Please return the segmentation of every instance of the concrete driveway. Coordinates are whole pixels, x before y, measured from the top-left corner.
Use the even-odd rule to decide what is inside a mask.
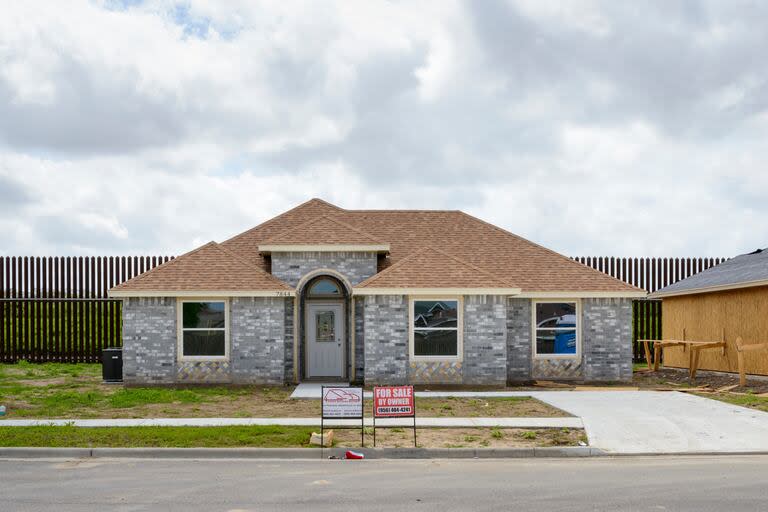
[[[583,392],[569,391],[544,391],[529,393],[535,398],[582,418],[591,446],[618,453],[679,453],[768,451],[768,413],[745,408],[684,393],[674,392],[628,391]]]

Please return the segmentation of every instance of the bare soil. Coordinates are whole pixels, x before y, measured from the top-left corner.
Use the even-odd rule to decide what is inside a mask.
[[[581,442],[586,444],[586,435],[582,429],[501,429],[479,428],[418,428],[417,433],[417,446],[427,448],[499,448],[522,447],[579,446]],[[376,428],[376,447],[413,447],[413,430],[406,428]],[[335,429],[334,434],[335,445],[343,447],[360,447],[360,431],[353,429]],[[372,428],[367,428],[365,435],[365,446],[373,446]]]
[[[642,389],[664,389],[709,388],[716,390],[731,386],[738,386],[728,391],[734,393],[751,393],[758,394],[768,392],[768,378],[748,376],[746,387],[739,386],[739,374],[732,374],[698,370],[695,382],[689,382],[688,369],[668,368],[661,368],[656,372],[641,370],[635,371],[632,383]]]

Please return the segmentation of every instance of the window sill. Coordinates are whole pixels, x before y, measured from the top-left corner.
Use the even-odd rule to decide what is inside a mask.
[[[582,354],[534,354],[533,359],[537,360],[558,359],[580,359]]]
[[[425,362],[427,363],[432,362],[462,362],[464,358],[457,356],[410,356],[410,362]]]
[[[228,356],[186,356],[178,358],[178,362],[182,363],[187,362],[227,362],[230,360]]]

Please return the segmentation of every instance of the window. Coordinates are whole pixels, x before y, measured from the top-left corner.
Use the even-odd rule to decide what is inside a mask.
[[[335,312],[331,310],[327,311],[317,311],[315,314],[315,323],[316,329],[315,342],[334,342],[336,338],[335,331]]]
[[[576,302],[534,302],[535,328],[535,355],[575,356],[577,352],[578,336],[577,306]]]
[[[227,344],[227,304],[223,301],[181,301],[181,325],[180,356],[184,358],[203,359],[222,359],[228,356]]]
[[[319,279],[312,284],[309,289],[308,294],[311,297],[338,297],[342,295],[339,287],[333,280],[327,279]]]
[[[458,358],[460,354],[459,311],[459,301],[455,299],[434,300],[412,300],[411,307],[412,356],[428,358]]]

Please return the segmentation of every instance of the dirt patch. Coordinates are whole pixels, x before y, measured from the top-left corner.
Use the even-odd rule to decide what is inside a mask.
[[[498,398],[416,398],[417,413],[419,416],[436,417],[566,417],[571,415],[530,397],[502,397]]]
[[[427,448],[498,448],[521,447],[578,446],[582,443],[586,443],[586,435],[582,429],[501,429],[479,428],[419,428],[417,432],[417,446]],[[376,447],[413,447],[413,430],[405,428],[376,429]],[[360,447],[360,431],[350,429],[334,430],[335,445],[342,447]],[[373,446],[372,428],[367,428],[365,435],[365,446]]]
[[[643,389],[670,389],[678,388],[682,389],[694,387],[710,388],[714,390],[732,386],[736,386],[728,391],[733,392],[753,393],[758,394],[768,392],[768,379],[747,377],[747,386],[743,387],[739,386],[739,375],[731,374],[698,370],[696,380],[691,384],[687,369],[667,368],[660,368],[657,372],[652,372],[640,370],[635,372],[633,376],[633,384]]]

